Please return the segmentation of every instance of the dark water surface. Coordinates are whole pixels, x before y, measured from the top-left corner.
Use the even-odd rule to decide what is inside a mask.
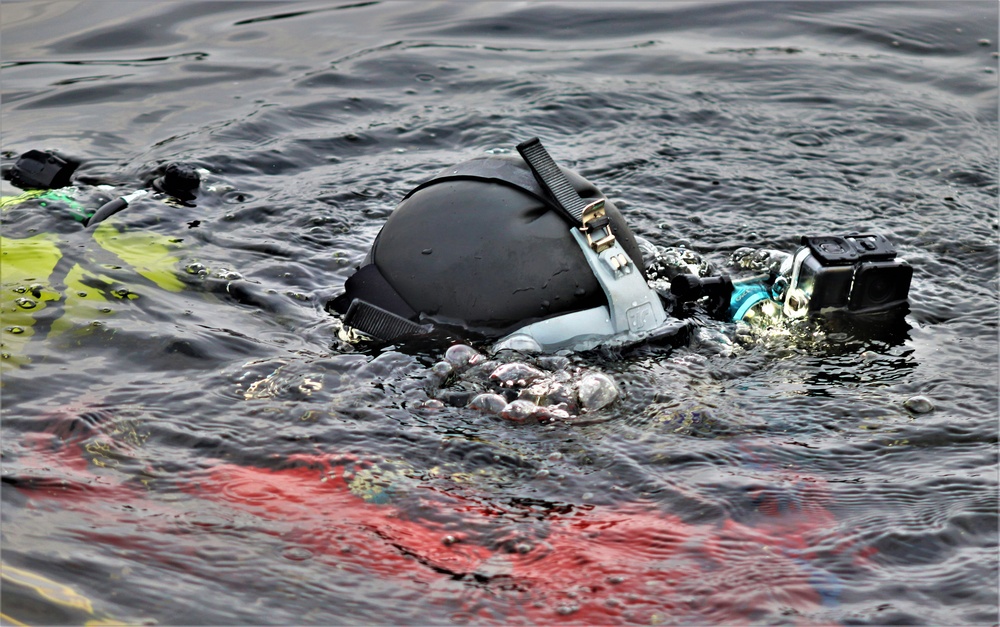
[[[97,616],[175,624],[412,624],[557,622],[835,624],[993,624],[997,623],[997,4],[993,2],[574,3],[32,2],[2,3],[2,147],[5,165],[28,149],[56,149],[81,159],[83,180],[135,186],[168,160],[192,161],[212,174],[196,208],[151,207],[118,215],[117,229],[148,236],[135,262],[109,264],[78,225],[56,211],[6,210],[5,239],[51,233],[63,265],[99,276],[86,290],[128,289],[132,296],[89,305],[51,300],[19,337],[5,308],[4,343],[17,349],[3,369],[3,561],[8,573],[30,573],[72,588]],[[459,406],[426,402],[486,382],[481,372],[443,383],[432,368],[442,354],[348,350],[322,304],[336,294],[403,193],[443,167],[538,135],[557,159],[587,176],[618,202],[636,233],[661,246],[685,245],[719,263],[740,245],[793,249],[800,235],[870,230],[888,235],[914,268],[908,331],[895,338],[774,336],[748,346],[696,335],[684,347],[573,355],[571,366],[608,373],[623,397],[582,424],[517,425]],[[263,479],[212,483],[254,468],[283,473],[296,453],[355,460],[376,486],[357,512],[344,500],[308,501],[294,517],[275,504]],[[19,587],[6,578],[3,614],[37,623],[82,622],[88,613],[40,583]],[[618,526],[660,520],[633,532],[637,547],[607,558],[596,535],[560,533],[642,510]],[[421,528],[480,557],[461,567],[416,548]],[[682,566],[670,543],[681,537],[708,556]],[[545,560],[573,542],[577,558],[556,568]],[[932,399],[933,411],[915,414],[903,404],[918,394]],[[174,278],[150,280],[154,248]]]

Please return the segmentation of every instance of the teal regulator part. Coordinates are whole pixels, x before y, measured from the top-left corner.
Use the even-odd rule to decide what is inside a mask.
[[[751,309],[762,302],[772,299],[772,294],[769,277],[765,275],[761,277],[754,277],[747,280],[734,282],[729,304],[728,317],[733,323],[743,320]]]

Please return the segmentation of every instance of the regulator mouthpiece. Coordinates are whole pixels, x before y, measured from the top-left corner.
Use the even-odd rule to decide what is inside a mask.
[[[154,189],[182,201],[188,202],[195,199],[201,182],[199,173],[193,166],[179,163],[171,163],[166,168],[163,175],[155,179],[151,184]]]

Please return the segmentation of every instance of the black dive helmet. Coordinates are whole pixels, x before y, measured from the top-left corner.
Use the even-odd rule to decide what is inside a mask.
[[[407,194],[383,226],[362,266],[346,281],[345,292],[330,303],[333,310],[345,315],[345,325],[387,342],[428,332],[434,323],[460,327],[489,339],[502,338],[496,347],[531,351],[588,348],[599,344],[631,342],[672,327],[657,294],[646,283],[640,250],[622,215],[596,187],[578,174],[556,165],[536,137],[517,146],[520,156],[493,156],[470,160],[444,170]]]

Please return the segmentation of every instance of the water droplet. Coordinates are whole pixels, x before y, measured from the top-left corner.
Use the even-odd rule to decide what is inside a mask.
[[[615,585],[623,583],[627,579],[621,575],[612,575],[607,577],[608,582]]]
[[[565,604],[557,607],[557,613],[564,616],[569,615],[575,612],[579,609],[579,606],[574,604]]]
[[[37,304],[34,300],[22,297],[15,300],[16,304],[24,309],[31,309],[35,308]]]
[[[988,46],[992,43],[989,39],[983,38],[984,39],[979,39],[977,43],[981,46]]]
[[[415,77],[418,81],[425,82],[429,82],[434,80],[435,76],[431,74],[427,73],[418,73]]]
[[[904,407],[913,413],[918,414],[924,414],[933,411],[935,407],[932,401],[928,396],[918,395],[907,399],[904,403]]]
[[[200,263],[192,263],[185,266],[185,271],[190,274],[203,275],[207,273],[206,269],[204,265]]]
[[[22,327],[16,326],[11,326],[13,327],[8,327],[7,331],[13,334],[20,334],[24,333],[24,329]]]
[[[27,292],[27,288],[23,286],[18,286],[14,288],[15,293],[20,293],[22,294]]]
[[[103,313],[108,314],[112,313],[112,309],[109,307],[104,307],[99,310]]]
[[[230,269],[223,268],[219,270],[216,274],[217,277],[221,279],[230,281],[239,280],[243,278],[240,273]]]
[[[431,255],[433,251],[432,248],[426,248],[421,251],[421,254],[426,255]]]
[[[448,546],[458,543],[459,539],[453,535],[447,535],[442,538],[442,543]]]

